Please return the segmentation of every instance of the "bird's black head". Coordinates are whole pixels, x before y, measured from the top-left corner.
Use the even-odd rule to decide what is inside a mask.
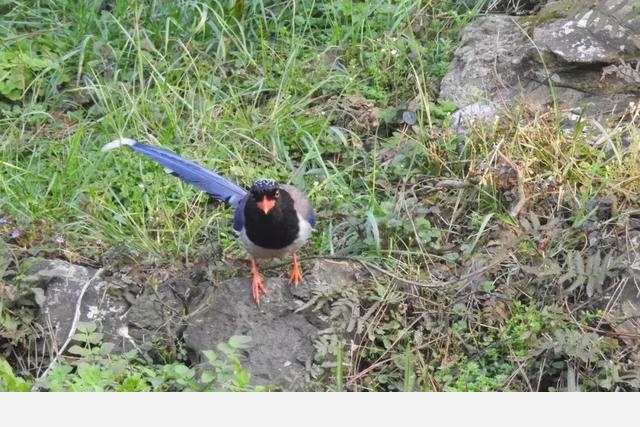
[[[250,188],[250,192],[255,200],[258,207],[261,210],[266,214],[275,206],[276,202],[280,196],[280,190],[278,184],[272,180],[264,179],[260,179],[255,181]]]
[[[243,224],[248,240],[255,245],[261,248],[272,249],[283,249],[290,245],[298,238],[300,227],[298,214],[296,210],[294,201],[286,185],[280,186],[272,180],[261,179],[253,183],[245,202],[243,213]]]

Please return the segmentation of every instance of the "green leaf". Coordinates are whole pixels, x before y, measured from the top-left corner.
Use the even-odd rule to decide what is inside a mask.
[[[30,387],[28,383],[23,379],[19,377],[15,376],[11,367],[7,361],[3,359],[0,359],[0,392],[26,392],[30,391]]]
[[[195,374],[193,370],[182,364],[176,364],[178,365],[174,365],[173,370],[175,375],[177,379],[188,379],[193,378]]]
[[[381,248],[381,242],[379,229],[377,220],[372,210],[368,210],[366,214],[367,224],[370,231],[372,235],[376,249],[379,252]]]
[[[328,128],[345,147],[349,147],[348,140],[344,133],[341,129],[335,126],[332,126]]]
[[[84,357],[90,354],[91,351],[78,345],[72,345],[67,351],[72,354],[82,356]]]
[[[482,285],[484,292],[489,293],[491,293],[495,288],[495,283],[492,281],[484,281]]]
[[[110,342],[106,342],[102,344],[100,348],[100,352],[102,355],[106,355],[110,354],[115,346],[115,344]]]
[[[42,58],[33,57],[31,56],[21,55],[22,62],[29,68],[36,71],[41,70],[48,67],[53,63],[51,60]]]
[[[77,327],[77,331],[79,332],[88,334],[89,333],[95,332],[97,328],[97,326],[95,322],[79,322]]]
[[[225,342],[220,342],[217,347],[218,349],[227,355],[229,355],[234,354],[235,350],[234,348],[227,343]]]
[[[218,357],[214,351],[210,350],[206,350],[204,351],[203,352],[204,356],[206,357],[208,362],[211,364],[215,363],[218,359]]]
[[[249,344],[252,340],[252,338],[248,336],[240,335],[236,335],[229,338],[228,342],[230,346],[236,349],[245,349],[249,347]]]
[[[86,341],[92,344],[97,344],[101,342],[103,337],[103,334],[101,333],[100,333],[95,332],[91,333],[86,336]]]
[[[206,383],[212,383],[214,380],[215,382],[216,377],[211,371],[204,371],[201,376],[201,382]]]

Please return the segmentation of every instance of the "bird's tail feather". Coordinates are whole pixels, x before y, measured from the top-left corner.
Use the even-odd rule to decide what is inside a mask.
[[[206,192],[213,197],[229,204],[235,206],[240,202],[247,193],[247,191],[238,185],[219,175],[204,168],[195,162],[182,158],[175,154],[167,150],[160,148],[146,145],[129,138],[120,138],[109,143],[102,147],[102,151],[108,151],[123,146],[127,146],[148,158],[155,161],[164,167],[167,172],[171,173],[186,182]]]

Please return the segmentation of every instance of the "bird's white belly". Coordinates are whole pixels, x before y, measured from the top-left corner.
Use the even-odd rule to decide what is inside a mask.
[[[242,229],[239,235],[240,240],[249,254],[256,258],[279,258],[288,254],[296,250],[305,244],[311,235],[312,228],[308,221],[307,221],[298,215],[299,223],[299,231],[297,239],[294,242],[287,246],[279,249],[274,249],[264,248],[255,244],[248,238],[245,227]]]

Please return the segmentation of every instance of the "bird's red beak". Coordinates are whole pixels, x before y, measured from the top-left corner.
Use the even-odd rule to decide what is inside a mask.
[[[276,200],[274,199],[269,199],[265,196],[262,196],[264,197],[259,201],[257,203],[258,208],[264,212],[266,214],[275,206]]]

